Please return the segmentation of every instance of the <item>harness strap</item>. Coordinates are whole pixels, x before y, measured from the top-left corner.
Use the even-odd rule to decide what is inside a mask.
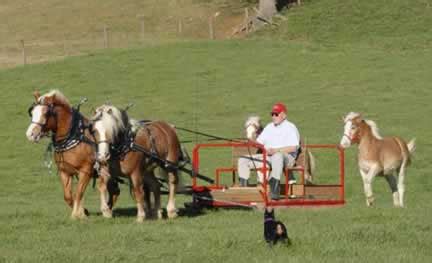
[[[155,148],[155,140],[153,136],[152,135],[151,131],[147,125],[145,125],[143,126],[146,131],[148,136],[149,136],[150,140],[151,148],[151,153],[153,154],[157,154],[157,152]]]
[[[210,183],[214,183],[214,180],[207,177],[198,173],[192,169],[185,168],[184,166],[180,166],[175,163],[165,159],[163,159],[156,155],[150,152],[146,149],[140,145],[133,142],[131,146],[132,150],[140,152],[144,154],[148,157],[159,163],[160,166],[165,169],[170,168],[174,168],[181,171],[185,172],[190,175],[194,177],[196,177]]]

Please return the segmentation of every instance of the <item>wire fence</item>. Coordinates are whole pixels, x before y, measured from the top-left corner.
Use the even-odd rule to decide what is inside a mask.
[[[223,39],[229,37],[232,27],[239,21],[231,19],[227,22],[223,17],[218,18],[218,14],[212,14],[211,16],[198,18],[171,18],[169,23],[159,24],[147,24],[145,20],[138,17],[137,22],[134,28],[130,28],[113,25],[104,25],[97,29],[81,34],[80,38],[75,36],[71,37],[65,32],[62,37],[55,38],[51,40],[33,39],[20,39],[16,41],[8,42],[0,42],[0,68],[13,67],[20,65],[39,63],[61,59],[70,56],[84,55],[102,49],[134,48],[181,40],[200,39]],[[227,28],[227,23],[230,24]]]

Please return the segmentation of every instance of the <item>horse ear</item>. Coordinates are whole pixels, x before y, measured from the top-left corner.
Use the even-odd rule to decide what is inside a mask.
[[[343,116],[341,116],[341,121],[345,123],[345,117]]]
[[[40,94],[38,90],[36,90],[33,92],[33,96],[34,96],[36,101],[38,101],[38,100],[40,96]]]

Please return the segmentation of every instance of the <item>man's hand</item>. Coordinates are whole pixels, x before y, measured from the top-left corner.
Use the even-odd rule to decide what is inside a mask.
[[[266,150],[268,155],[270,156],[278,152],[278,149],[270,148]]]

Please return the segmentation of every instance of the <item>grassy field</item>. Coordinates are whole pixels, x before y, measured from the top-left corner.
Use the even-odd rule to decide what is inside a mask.
[[[429,201],[432,184],[429,176],[431,148],[429,140],[432,91],[428,88],[431,82],[432,51],[428,41],[430,33],[418,40],[413,33],[409,48],[403,48],[405,42],[399,39],[410,29],[389,30],[388,42],[381,40],[382,31],[366,36],[346,37],[350,22],[341,25],[341,33],[309,24],[308,29],[301,29],[299,25],[324,10],[323,1],[307,1],[305,5],[288,15],[288,24],[272,32],[263,32],[249,40],[206,42],[188,42],[104,53],[98,52],[49,64],[33,65],[0,71],[1,130],[0,169],[1,186],[0,197],[0,262],[123,262],[127,261],[174,262],[431,262],[432,206]],[[83,95],[90,100],[81,109],[88,116],[92,108],[108,100],[119,106],[136,103],[129,113],[134,117],[166,120],[180,126],[227,137],[240,137],[245,118],[252,113],[260,114],[267,122],[269,109],[275,101],[287,102],[290,120],[296,123],[308,143],[338,143],[342,134],[341,116],[350,111],[363,112],[366,117],[376,121],[383,135],[399,135],[406,139],[417,137],[417,150],[406,179],[406,209],[393,209],[391,194],[383,178],[378,178],[373,182],[377,206],[366,209],[361,180],[356,164],[356,148],[346,150],[346,205],[338,208],[294,208],[277,210],[276,214],[287,226],[294,245],[268,249],[262,237],[262,212],[250,210],[204,210],[200,215],[186,214],[175,220],[147,221],[142,224],[135,223],[135,205],[124,187],[114,220],[105,220],[98,212],[98,192],[89,186],[85,196],[85,203],[90,212],[88,220],[74,221],[69,219],[70,211],[64,203],[58,178],[42,167],[43,153],[47,143],[30,144],[24,136],[30,121],[26,111],[33,99],[31,93],[36,88],[44,92],[54,88],[59,89],[75,104]],[[328,173],[332,168],[321,162],[317,172]],[[180,209],[190,196],[179,196],[176,203]],[[410,7],[399,4],[402,15],[410,16]],[[196,140],[191,134],[179,133],[182,140]],[[413,9],[419,6],[430,2],[418,0],[412,2]],[[334,10],[336,1],[329,1],[327,12]],[[381,23],[389,26],[392,20],[385,20]],[[330,16],[334,19],[341,19],[337,13]],[[417,20],[418,27],[428,22]],[[193,142],[185,145],[191,151]],[[325,34],[335,34],[330,38],[325,38]],[[374,46],[367,39],[375,39]]]
[[[143,1],[135,0],[122,0],[121,5],[116,1],[111,0],[107,1],[98,0],[88,1],[78,0],[73,2],[54,0],[37,1],[15,0],[3,0],[0,6],[0,67],[11,67],[23,64],[21,40],[24,40],[26,57],[26,63],[31,64],[55,60],[74,55],[86,54],[93,50],[103,49],[105,45],[104,27],[108,27],[108,34],[107,39],[109,48],[126,48],[151,45],[188,39],[209,39],[208,18],[216,12],[220,13],[214,24],[215,38],[220,39],[225,39],[231,34],[232,28],[242,22],[243,8],[251,5],[245,0],[230,1],[226,0],[166,0],[162,1],[150,0]],[[144,36],[142,32],[142,20],[144,20]],[[181,32],[179,32],[179,21],[181,21]]]

